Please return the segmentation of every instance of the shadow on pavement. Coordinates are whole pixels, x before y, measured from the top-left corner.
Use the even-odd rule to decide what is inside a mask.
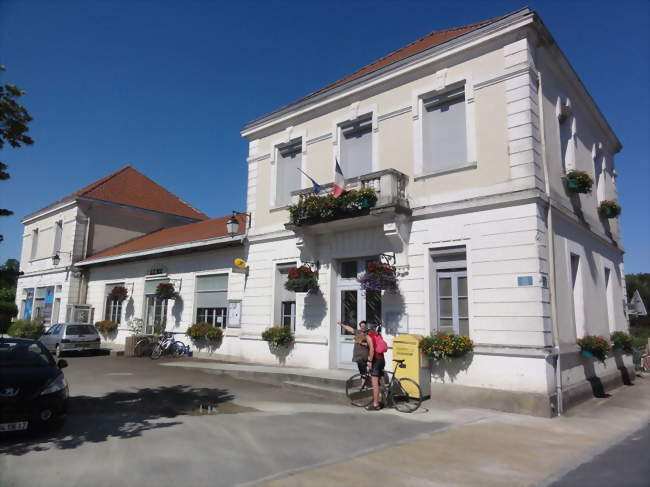
[[[101,397],[79,396],[70,398],[66,423],[59,431],[29,432],[9,435],[0,439],[0,455],[13,455],[18,456],[35,451],[44,451],[51,448],[66,449],[75,448],[86,442],[96,443],[106,441],[110,438],[134,438],[149,430],[171,427],[181,423],[177,421],[157,421],[164,418],[174,418],[180,415],[188,415],[207,408],[218,413],[222,404],[231,401],[234,397],[225,390],[208,388],[192,388],[187,386],[177,385],[168,387],[146,388],[131,392],[125,391],[113,392]],[[230,407],[228,412],[234,408]]]

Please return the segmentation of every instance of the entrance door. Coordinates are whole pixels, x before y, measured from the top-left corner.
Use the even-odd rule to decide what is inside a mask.
[[[341,263],[341,269],[338,282],[338,316],[340,321],[355,328],[360,321],[365,321],[369,324],[381,324],[382,306],[381,293],[376,291],[362,291],[356,276],[365,270],[366,259],[354,261],[345,261]],[[354,344],[354,334],[346,331],[337,325],[337,364],[339,368],[353,369],[357,366],[352,360],[352,356]]]

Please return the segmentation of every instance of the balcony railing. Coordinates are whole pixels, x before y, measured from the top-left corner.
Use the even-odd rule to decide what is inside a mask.
[[[374,216],[389,213],[410,213],[409,205],[406,195],[406,188],[408,181],[408,176],[394,169],[387,169],[345,180],[345,187],[346,193],[335,200],[331,196],[333,185],[329,184],[323,186],[319,194],[315,194],[312,188],[292,192],[292,206],[290,207],[291,221],[287,224],[287,228],[293,228],[369,215]]]

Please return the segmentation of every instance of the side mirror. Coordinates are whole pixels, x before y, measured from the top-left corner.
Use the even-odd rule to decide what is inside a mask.
[[[68,366],[68,362],[66,360],[62,359],[59,359],[57,363],[58,368],[61,369],[65,368]]]

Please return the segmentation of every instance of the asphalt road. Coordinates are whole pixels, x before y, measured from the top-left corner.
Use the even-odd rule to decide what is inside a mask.
[[[49,487],[101,486],[228,486],[251,482],[314,466],[332,463],[446,427],[446,423],[415,421],[396,414],[372,413],[346,405],[331,404],[316,395],[211,374],[200,370],[177,367],[163,367],[148,359],[103,356],[66,358],[70,365],[65,371],[71,394],[69,417],[62,430],[51,433],[29,434],[0,439],[0,485],[4,487],[45,485]]]
[[[650,483],[650,424],[646,426],[567,473],[561,476],[556,482],[552,483],[550,487],[608,487],[612,486],[623,487],[648,487]]]

